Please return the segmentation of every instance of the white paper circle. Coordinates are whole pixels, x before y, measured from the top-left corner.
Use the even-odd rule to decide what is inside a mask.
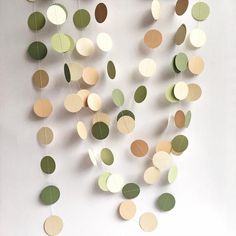
[[[159,0],[153,0],[152,2],[151,9],[152,15],[155,21],[156,20],[160,19],[160,13],[161,9]]]
[[[124,185],[124,180],[121,175],[116,174],[112,174],[107,180],[107,187],[110,192],[115,193],[120,192],[122,189]]]
[[[111,50],[112,49],[112,45],[113,45],[111,37],[106,33],[99,33],[97,36],[96,41],[99,48],[100,49],[103,51],[107,52]]]
[[[190,34],[190,42],[193,47],[198,48],[202,47],[205,43],[206,43],[207,39],[206,35],[204,31],[200,29],[194,29]]]
[[[156,70],[156,64],[154,60],[150,58],[146,58],[142,60],[139,64],[139,71],[142,76],[147,77],[151,77],[155,74]]]
[[[67,13],[64,7],[59,4],[54,4],[50,6],[47,10],[47,17],[49,21],[53,24],[57,25],[61,25],[66,22],[67,17]]]
[[[88,152],[91,163],[95,166],[97,166],[97,161],[96,157],[91,149],[89,149]]]
[[[180,82],[176,83],[176,84],[174,88],[174,96],[179,100],[185,100],[183,99],[187,98],[189,92],[189,88],[187,84],[184,82]]]
[[[94,44],[90,39],[86,38],[82,38],[78,40],[76,44],[76,49],[79,54],[83,56],[89,56],[93,54],[95,50]]]

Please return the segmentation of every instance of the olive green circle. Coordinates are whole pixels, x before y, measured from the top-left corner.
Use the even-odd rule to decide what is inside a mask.
[[[68,64],[64,64],[64,74],[67,82],[70,83],[71,79],[70,69],[69,68]]]
[[[186,54],[184,53],[181,53],[177,54],[174,61],[175,67],[176,67],[178,71],[182,72],[186,70],[188,65],[188,58]]]
[[[129,116],[135,120],[135,115],[133,114],[134,113],[128,110],[123,110],[120,112],[119,113],[117,117],[117,122],[121,117],[125,116]]]
[[[30,56],[32,58],[36,60],[40,60],[46,57],[47,53],[47,48],[44,43],[43,43],[39,41],[34,41],[36,42],[31,43],[29,47],[28,48],[28,53]]]
[[[114,157],[112,151],[108,148],[103,148],[101,151],[100,157],[101,155],[101,160],[102,160],[104,164],[108,165],[112,165],[114,161]]]
[[[185,127],[188,128],[190,124],[191,120],[191,111],[187,111],[186,115],[185,116]]]
[[[129,183],[127,184],[122,188],[122,192],[123,196],[127,199],[131,199],[135,198],[139,195],[140,191],[140,187],[137,184],[133,183]]]
[[[182,135],[179,135],[175,136],[173,140],[171,142],[173,150],[178,153],[181,153],[187,149],[188,145],[188,140],[186,136]]]
[[[114,104],[118,107],[122,106],[123,105],[125,100],[123,92],[119,89],[114,89],[112,92],[112,99]]]
[[[179,101],[179,100],[175,98],[174,93],[174,89],[175,85],[171,85],[168,87],[167,88],[165,92],[165,96],[168,101],[172,103],[175,103]]]
[[[195,20],[199,21],[203,21],[207,19],[210,13],[210,9],[207,3],[203,2],[198,2],[194,4],[192,8],[192,15]]]
[[[169,211],[173,209],[175,205],[175,199],[173,195],[169,193],[164,193],[158,197],[157,201],[157,205],[160,210],[165,211]]]
[[[73,20],[74,24],[77,28],[82,29],[86,27],[87,27],[90,22],[90,15],[88,11],[84,9],[80,9],[78,10],[74,13]]]
[[[51,174],[55,171],[56,167],[56,165],[54,159],[50,156],[45,156],[41,161],[41,170],[46,174]]]
[[[42,29],[45,25],[46,21],[44,15],[40,12],[34,12],[29,16],[28,21],[28,27],[33,31],[37,31]]]
[[[107,66],[107,71],[108,75],[110,78],[111,79],[115,79],[116,75],[116,69],[114,63],[112,61],[108,61]]]
[[[176,67],[175,62],[176,56],[175,56],[172,61],[172,66],[175,73],[180,73],[180,72]]]
[[[142,103],[146,98],[147,94],[147,90],[145,86],[139,86],[136,90],[134,95],[134,99],[136,103]]]
[[[58,201],[58,200],[60,196],[60,192],[58,188],[55,186],[51,185],[46,187],[41,191],[40,196],[41,202],[46,205],[50,205],[53,204]]]
[[[95,123],[92,127],[92,134],[94,137],[95,138],[99,140],[105,139],[108,135],[109,133],[109,129],[108,125],[103,122],[99,122]]]

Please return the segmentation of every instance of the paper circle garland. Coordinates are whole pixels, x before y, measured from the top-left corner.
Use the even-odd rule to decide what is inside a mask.
[[[70,39],[66,34],[62,33],[57,33],[53,35],[51,39],[52,48],[57,52],[60,53],[64,53],[69,51],[71,47],[71,41]]]
[[[73,19],[74,24],[77,28],[82,29],[88,26],[90,22],[90,16],[89,12],[85,9],[81,9],[77,10],[74,14]]]
[[[82,105],[82,101],[79,95],[75,94],[69,94],[71,95],[67,95],[64,101],[64,106],[66,110],[72,113],[73,113],[77,112],[81,110],[83,103]]]
[[[184,14],[185,13],[187,9],[189,4],[189,0],[177,0],[176,5],[176,9],[175,7],[176,13],[176,14],[180,16]]]
[[[126,220],[130,220],[135,216],[136,212],[136,207],[135,203],[131,200],[126,200],[122,202],[119,207],[119,213],[122,219]]]
[[[124,197],[124,198],[128,199],[132,199],[137,197],[139,195],[140,191],[140,187],[135,183],[129,183],[125,185],[124,185],[122,189],[122,193]]]
[[[164,193],[160,196],[159,197],[157,201],[157,204],[160,210],[165,211],[169,211],[173,209],[175,205],[175,199],[173,195],[169,193]]]
[[[71,62],[73,63],[68,63],[64,64],[64,73],[66,80],[68,83],[72,81],[77,81],[81,79],[83,73],[83,69],[84,69],[82,65],[81,64],[76,62]]]
[[[56,168],[56,164],[54,160],[51,156],[45,156],[41,161],[41,170],[46,174],[50,174],[54,173],[54,172]]]
[[[32,78],[32,82],[34,86],[34,87],[39,89],[44,88],[48,85],[49,80],[49,76],[47,72],[44,70],[40,69],[38,70],[33,74]]]
[[[42,29],[45,26],[46,20],[44,16],[41,12],[34,12],[29,16],[28,20],[28,24],[29,28],[33,31],[37,31]]]
[[[92,127],[92,133],[93,137],[99,140],[105,139],[109,134],[109,129],[108,125],[103,122],[99,122],[95,123]]]
[[[119,89],[114,89],[112,92],[112,98],[113,102],[117,107],[121,107],[124,103],[125,99],[123,92]]]
[[[51,185],[46,187],[41,191],[40,196],[41,202],[46,205],[51,205],[58,201],[58,200],[60,197],[60,192],[58,188],[55,186]]]
[[[139,64],[139,71],[141,75],[148,78],[148,77],[152,77],[155,74],[156,70],[156,64],[154,60],[150,58],[146,58],[142,60]]]
[[[67,18],[67,12],[65,8],[65,7],[60,4],[52,4],[47,10],[47,17],[50,22],[55,25],[60,25],[64,24]]]
[[[151,29],[153,30],[150,30],[146,33],[144,37],[144,41],[145,45],[149,48],[153,48],[152,49],[156,48],[160,46],[162,42],[162,36],[161,32],[155,29]]]
[[[192,31],[190,34],[190,42],[192,46],[196,48],[200,48],[200,47],[204,46],[207,40],[205,32],[201,29],[198,28],[193,30]]]
[[[158,223],[157,220],[156,216],[153,213],[149,212],[145,212],[147,213],[143,213],[140,217],[139,222],[140,226],[144,232],[151,232],[155,230],[157,226]]]
[[[196,3],[195,3],[192,8],[192,15],[194,19],[199,21],[203,21],[207,19],[210,13],[210,9],[207,3],[200,1]]]
[[[36,100],[36,102],[34,104],[33,108],[35,115],[36,115],[41,118],[45,118],[49,117],[53,110],[53,108],[51,103],[48,99],[44,99],[43,98]]]
[[[96,6],[95,13],[95,17],[97,22],[99,23],[103,23],[106,19],[107,18],[108,12],[106,5],[104,3],[100,3]]]
[[[113,45],[112,39],[111,39],[110,35],[109,35],[106,33],[99,33],[97,36],[96,41],[99,49],[100,49],[105,52],[107,52],[111,50]]]
[[[53,141],[54,135],[52,129],[51,129],[48,127],[42,127],[42,129],[41,127],[37,133],[37,137],[39,144],[43,145],[47,145],[51,143]]]
[[[115,79],[116,75],[116,69],[114,64],[113,61],[108,61],[107,66],[107,72],[110,79]]]
[[[30,57],[36,60],[41,60],[45,58],[47,54],[47,48],[45,44],[39,41],[34,41],[36,42],[32,42],[29,46],[28,49],[28,53]]]
[[[100,77],[98,72],[95,68],[91,67],[85,67],[83,70],[83,72],[82,77],[84,82],[88,85],[92,86],[94,85],[99,81]]]
[[[54,236],[59,235],[63,228],[63,223],[62,219],[59,216],[53,215],[49,217],[45,220],[44,225],[44,229],[46,234],[50,236]]]
[[[86,38],[81,38],[77,41],[76,45],[76,49],[79,54],[83,56],[90,56],[94,53],[95,49],[94,44],[90,39]]]
[[[151,9],[152,16],[154,20],[159,20],[161,12],[161,8],[159,0],[152,0]]]

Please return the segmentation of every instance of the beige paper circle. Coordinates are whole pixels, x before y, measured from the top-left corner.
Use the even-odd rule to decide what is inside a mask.
[[[192,30],[192,32],[190,34],[190,39],[189,37],[191,45],[196,48],[200,48],[200,47],[204,46],[207,40],[207,38],[205,32],[202,30],[197,28],[197,29]]]
[[[174,87],[174,96],[179,100],[184,100],[188,95],[189,90],[188,85],[184,82],[178,82]]]
[[[97,161],[96,157],[91,149],[90,150],[89,148],[88,153],[91,163],[95,166],[97,166]]]
[[[53,215],[49,217],[45,220],[44,225],[44,227],[45,233],[49,235],[50,236],[55,236],[57,235],[62,231],[63,227],[63,223],[62,219],[58,216]]]
[[[195,84],[190,84],[188,85],[189,91],[188,95],[186,99],[188,102],[192,102],[197,100],[201,97],[202,93],[201,87],[199,85]]]
[[[147,232],[151,232],[155,230],[157,226],[158,223],[157,220],[156,216],[152,213],[151,212],[147,212],[143,214],[142,214],[139,220],[140,227],[144,230],[143,231]]]
[[[78,134],[80,137],[80,138],[84,140],[87,139],[87,129],[84,123],[80,121],[77,123],[77,130]]]
[[[126,220],[130,220],[131,219],[135,216],[136,212],[136,207],[135,203],[131,200],[126,200],[122,202],[119,207],[119,213],[122,219]]]
[[[77,95],[79,95],[82,101],[82,103],[83,107],[87,107],[88,106],[87,103],[87,99],[90,93],[90,91],[85,89],[81,89],[83,90],[79,90],[77,93]]]
[[[123,177],[117,174],[113,174],[109,176],[107,180],[107,187],[110,192],[115,193],[120,192],[124,185],[125,184],[124,181]]]
[[[95,68],[91,67],[86,67],[85,69],[84,67],[82,78],[83,76],[83,80],[86,84],[91,85],[91,86],[96,84],[99,79],[99,74],[97,70]]]
[[[40,99],[36,100],[36,101],[33,106],[34,113],[39,117],[44,118],[49,117],[53,110],[53,108],[51,102],[47,99]]]
[[[97,44],[99,48],[100,49],[105,52],[107,52],[111,50],[113,45],[111,37],[106,33],[100,33],[97,35],[96,42],[97,40]]]
[[[204,69],[204,61],[201,57],[197,56],[195,56],[191,58],[190,59],[188,63],[188,66],[189,70],[192,74],[197,75],[201,74]]]
[[[78,40],[76,44],[76,49],[79,54],[83,56],[89,56],[93,54],[95,50],[94,44],[90,39],[86,38],[82,38]]]
[[[128,134],[132,132],[134,130],[135,126],[135,121],[132,117],[128,116],[122,116],[117,122],[117,129],[118,129],[120,133],[124,134]]]
[[[153,0],[152,2],[151,9],[152,15],[154,20],[156,20],[160,19],[161,9],[160,3],[159,0]]]
[[[38,141],[41,145],[46,145],[50,144],[53,140],[54,136],[53,131],[48,127],[42,127],[42,129],[41,127],[37,133],[37,137]]]
[[[156,70],[156,64],[154,60],[150,58],[146,58],[142,60],[139,64],[139,71],[141,75],[148,78],[148,77],[152,77],[155,74]]]
[[[154,167],[149,167],[149,168],[145,170],[144,175],[144,180],[146,183],[151,185],[157,183],[160,179],[160,170],[157,168],[153,166]]]
[[[170,153],[172,148],[171,142],[167,140],[163,140],[159,142],[156,146],[156,152],[162,151],[166,151],[164,152]]]
[[[177,128],[181,128],[185,127],[185,115],[183,111],[182,110],[178,110],[175,114],[174,118],[175,124]]]
[[[144,42],[146,46],[153,49],[154,48],[156,48],[160,46],[162,42],[162,35],[160,31],[153,29],[151,30],[150,30],[145,34],[144,38]]]
[[[77,81],[81,79],[83,71],[83,67],[80,63],[74,62],[73,63],[69,63],[67,64],[69,68],[70,73],[71,81]]]
[[[166,169],[170,167],[172,163],[172,157],[167,153],[163,151],[162,151],[155,153],[155,155],[153,157],[152,161],[154,166],[160,170],[161,171]]]
[[[48,73],[44,70],[40,70],[42,69],[38,70],[33,74],[32,79],[33,84],[35,88],[44,88],[48,85],[49,79]]]
[[[106,124],[107,124],[108,127],[110,124],[110,120],[111,120],[109,115],[105,113],[101,112],[97,112],[93,117],[92,122],[93,125],[98,122],[102,122]]]
[[[92,111],[96,111],[100,110],[102,106],[102,102],[101,98],[98,94],[94,93],[91,93],[88,97],[87,101],[88,105],[88,106]]]
[[[79,95],[75,94],[71,94],[67,96],[64,101],[64,106],[66,110],[72,113],[73,113],[77,112],[81,110],[83,103],[82,105],[82,101]]]

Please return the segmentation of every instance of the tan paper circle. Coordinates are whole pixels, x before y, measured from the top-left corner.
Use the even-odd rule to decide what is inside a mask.
[[[147,143],[143,140],[136,140],[131,143],[131,147],[130,148],[133,155],[137,157],[144,157],[148,152],[149,148]]]
[[[84,140],[87,139],[87,134],[88,136],[87,131],[87,129],[84,123],[80,121],[77,123],[77,130],[78,134],[80,137],[80,138]]]
[[[174,120],[175,122],[175,124],[177,128],[181,128],[185,127],[185,115],[183,111],[182,110],[178,110],[175,114]]]
[[[151,185],[157,183],[160,179],[160,170],[157,168],[153,166],[145,170],[144,175],[144,180],[146,183]]]
[[[160,170],[161,171],[166,169],[170,167],[172,163],[172,158],[169,153],[163,152],[165,151],[161,151],[156,153],[155,154],[153,157],[152,161],[154,166]]]
[[[162,151],[166,151],[164,152],[170,153],[172,148],[171,142],[167,140],[163,140],[159,142],[156,146],[156,152]]]
[[[36,101],[33,106],[34,113],[39,117],[44,118],[49,117],[53,110],[53,108],[51,102],[47,99],[40,99],[36,100]]]
[[[68,65],[70,73],[71,81],[77,81],[81,79],[83,71],[83,67],[80,63],[74,62],[72,63],[68,63]]]
[[[33,74],[32,79],[33,84],[35,88],[44,88],[48,85],[49,79],[48,73],[44,70],[40,70],[42,69],[38,70]]]
[[[182,24],[178,29],[176,32],[174,39],[175,44],[177,45],[181,45],[184,41],[186,37],[187,31],[186,25],[184,24]]]
[[[73,113],[77,112],[81,110],[83,103],[82,105],[82,101],[79,95],[75,94],[71,94],[67,96],[64,101],[64,106],[66,110],[72,113]]]
[[[53,140],[54,136],[53,131],[48,127],[42,127],[42,129],[41,127],[37,133],[37,137],[38,141],[41,145],[46,145],[50,144]]]
[[[63,223],[62,219],[58,216],[53,215],[49,217],[45,220],[44,225],[44,229],[46,234],[50,236],[55,236],[57,235],[62,231],[63,227]]]
[[[162,42],[162,35],[160,31],[153,29],[151,30],[150,30],[145,34],[144,38],[144,42],[147,47],[151,48],[155,48],[159,47]]]
[[[99,79],[99,74],[97,70],[95,68],[91,67],[86,67],[85,69],[84,67],[82,78],[83,76],[83,80],[86,84],[91,85],[91,86],[96,84]]]
[[[117,129],[118,129],[120,133],[124,134],[128,134],[132,132],[134,130],[135,126],[135,121],[132,117],[128,116],[122,116],[117,122]]]
[[[141,227],[143,231],[147,232],[151,232],[155,230],[157,226],[158,223],[157,220],[156,216],[152,213],[151,212],[147,212],[143,214],[142,214],[139,220],[140,227]]]
[[[97,111],[101,109],[102,107],[102,101],[101,97],[97,94],[95,93],[91,93],[88,97],[87,101],[88,105],[89,108],[93,111]]]
[[[90,39],[86,38],[82,38],[78,40],[76,44],[76,49],[79,54],[83,56],[89,56],[93,54],[95,50],[94,44]]]
[[[98,122],[102,122],[108,125],[109,127],[110,123],[110,119],[111,120],[109,115],[105,113],[101,112],[96,112],[94,116],[93,115],[92,123],[93,125]]]
[[[135,216],[136,212],[136,207],[135,203],[131,200],[126,200],[122,202],[119,207],[119,213],[122,219],[126,220],[130,220],[131,219]]]
[[[184,82],[178,82],[174,87],[174,96],[179,100],[184,100],[188,95],[189,89],[188,85]]]
[[[77,94],[78,95],[79,95],[82,101],[82,103],[83,107],[87,107],[88,106],[87,103],[87,99],[90,93],[90,91],[85,89],[82,89],[78,91]]]
[[[192,74],[197,75],[201,74],[204,69],[204,61],[201,57],[197,56],[195,56],[191,58],[190,59],[188,63],[188,66],[189,70]]]
[[[192,102],[197,100],[201,97],[202,93],[201,87],[199,85],[195,84],[190,84],[188,85],[189,91],[188,95],[186,99],[188,102]]]

